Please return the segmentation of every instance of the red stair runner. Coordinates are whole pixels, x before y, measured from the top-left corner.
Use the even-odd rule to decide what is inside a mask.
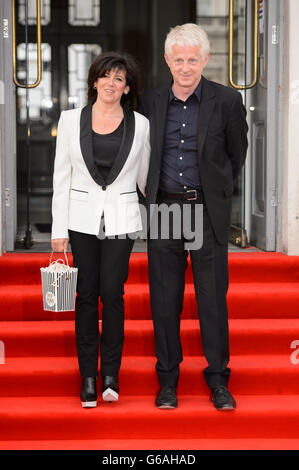
[[[206,364],[201,345],[192,280],[192,271],[189,265],[186,275],[186,287],[181,326],[181,334],[184,357],[178,390],[179,405],[177,410],[168,411],[156,410],[154,401],[158,386],[155,369],[153,329],[150,310],[146,253],[134,253],[131,258],[129,278],[125,288],[125,305],[126,311],[124,352],[120,377],[120,399],[118,403],[100,403],[96,409],[88,410],[82,408],[79,400],[80,384],[74,330],[74,312],[55,313],[43,311],[39,268],[49,263],[49,254],[4,254],[0,259],[0,339],[5,345],[5,364],[0,363],[0,449],[299,449],[299,355],[291,346],[294,340],[299,340],[299,257],[289,257],[279,253],[245,253],[229,253],[230,285],[228,295],[231,354],[230,366],[232,370],[230,388],[237,401],[237,409],[229,413],[217,412],[210,401],[209,391],[203,379],[202,371]]]

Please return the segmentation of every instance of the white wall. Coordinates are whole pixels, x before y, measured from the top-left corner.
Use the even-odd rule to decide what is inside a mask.
[[[299,23],[299,0],[287,0],[285,3],[285,62],[284,66],[285,70],[284,109],[284,133],[283,156],[283,177],[282,200],[282,242],[283,252],[289,255],[299,255],[299,64],[298,55]]]

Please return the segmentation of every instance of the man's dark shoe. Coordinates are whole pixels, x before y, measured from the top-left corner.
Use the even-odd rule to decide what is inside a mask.
[[[176,388],[174,387],[166,386],[162,386],[160,390],[156,398],[156,399],[155,403],[157,408],[162,409],[172,409],[177,408],[177,395]]]
[[[87,408],[92,407],[96,407],[97,405],[97,377],[87,377],[82,379],[82,384],[80,396],[82,407],[86,407]]]
[[[225,411],[230,410],[234,410],[236,407],[236,402],[226,386],[221,386],[216,387],[213,391],[213,394],[211,399],[216,409]]]
[[[118,376],[102,376],[102,396],[104,401],[108,401],[110,402],[114,401],[118,401],[119,395],[119,387]]]

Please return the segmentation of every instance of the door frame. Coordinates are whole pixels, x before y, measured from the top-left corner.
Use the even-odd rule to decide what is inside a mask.
[[[1,153],[2,157],[1,164],[1,182],[2,190],[1,207],[2,211],[1,218],[2,252],[14,251],[14,242],[16,235],[17,223],[16,174],[16,124],[15,101],[15,86],[13,82],[12,51],[12,1],[0,2],[0,16],[2,24],[6,23],[7,28],[0,37],[0,46],[2,61],[0,65],[0,78],[4,85],[4,103],[0,106],[2,139],[1,140]]]
[[[267,24],[267,78],[266,113],[266,121],[265,125],[266,131],[265,172],[266,176],[265,189],[265,205],[264,216],[258,219],[258,216],[253,214],[254,200],[254,173],[253,169],[254,159],[253,150],[255,146],[253,144],[252,125],[249,134],[250,143],[249,147],[250,151],[250,171],[252,176],[250,192],[250,202],[247,195],[247,215],[246,219],[249,227],[250,238],[253,245],[266,251],[280,251],[281,216],[282,160],[282,134],[283,130],[282,111],[282,85],[283,33],[283,3],[278,0],[266,0],[264,7],[268,9],[266,14]],[[250,107],[250,91],[248,103]],[[249,106],[248,113],[251,114]],[[253,121],[250,116],[249,121]]]
[[[284,66],[285,62],[285,54],[288,50],[286,46],[286,41],[285,36],[286,32],[285,27],[285,23],[286,7],[285,2],[278,1],[276,0],[277,7],[278,29],[278,46],[277,57],[278,62],[277,83],[277,107],[278,105],[277,114],[278,125],[277,140],[277,193],[276,228],[276,252],[283,252],[283,246],[282,235],[283,229],[282,225],[283,221],[282,214],[283,190],[284,170],[283,166],[284,146],[284,132],[285,110],[284,108],[285,104],[285,96],[287,85],[287,80],[286,71]]]

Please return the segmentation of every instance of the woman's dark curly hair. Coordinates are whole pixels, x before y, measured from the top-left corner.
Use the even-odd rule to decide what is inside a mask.
[[[130,109],[134,110],[138,109],[140,89],[140,74],[138,66],[132,56],[126,53],[110,52],[105,52],[96,57],[89,69],[88,78],[88,101],[94,100],[97,96],[97,90],[93,88],[97,79],[104,76],[108,72],[114,69],[124,71],[126,76],[126,83],[130,88],[128,94],[123,94],[121,101],[122,105],[126,104]]]

